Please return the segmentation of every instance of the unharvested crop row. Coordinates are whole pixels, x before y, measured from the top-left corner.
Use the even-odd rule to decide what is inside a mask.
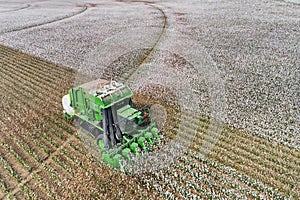
[[[264,175],[263,172],[268,172],[266,171],[261,171],[254,168],[250,165],[245,162],[247,162],[244,157],[240,157],[236,155],[231,152],[222,152],[219,148],[219,151],[214,150],[210,151],[209,158],[214,160],[219,163],[238,170],[241,174],[245,176],[249,176],[255,179],[260,181],[269,187],[274,188],[274,187],[278,188],[283,192],[286,194],[290,193],[288,189],[283,187],[284,184],[279,180],[274,179],[273,177],[269,177]],[[204,153],[202,149],[198,147],[193,147],[192,150],[199,153]],[[284,185],[288,187],[290,186],[286,185]]]
[[[257,166],[261,169],[254,168],[256,164],[251,161],[246,157],[242,157],[231,151],[226,150],[226,148],[217,146],[216,145],[212,151],[211,149],[208,156],[212,159],[238,170],[243,174],[247,175],[257,179],[270,186],[271,187],[277,187],[283,189],[285,193],[288,193],[288,190],[289,189],[285,188],[291,186],[282,182],[286,182],[285,181],[284,179],[277,178],[277,173],[273,174],[274,177],[267,176],[267,179],[264,173],[262,172],[268,172],[273,169],[267,169],[261,166]],[[191,148],[196,152],[201,153],[205,153],[202,148],[198,145],[196,145]]]
[[[219,185],[213,180],[209,177],[201,176],[194,176],[197,174],[193,173],[193,167],[188,170],[187,170],[179,165],[177,164],[172,164],[171,168],[168,171],[169,174],[176,177],[177,180],[184,183],[185,186],[187,191],[195,191],[194,193],[198,196],[202,198],[213,198],[211,199],[220,198],[229,198],[229,196],[223,191],[225,190],[226,192],[226,188],[219,190],[222,185]]]
[[[228,198],[235,198],[235,199],[239,196],[241,196],[241,191],[229,184],[229,177],[227,177],[223,176],[222,172],[215,170],[217,169],[211,168],[203,163],[199,163],[198,165],[194,163],[192,158],[187,156],[182,155],[184,156],[179,157],[177,162],[171,165],[175,169],[181,170],[184,173],[188,175],[191,179],[195,181],[199,180],[202,184],[203,181],[203,183],[207,182],[210,186],[212,188],[213,188],[223,194]],[[249,188],[246,189],[249,190]]]
[[[238,166],[239,166],[241,171],[242,170],[244,166],[250,166],[249,163],[249,159],[246,157],[241,157],[234,155],[232,155],[232,151],[227,151],[223,153],[219,152],[219,154],[209,155],[212,159],[218,159],[221,163],[228,164],[234,168]],[[202,147],[204,137],[202,135],[200,139],[198,134],[197,138],[195,138],[194,142],[196,146],[197,147],[192,146],[197,152],[202,153],[200,152],[205,153],[203,148]],[[273,173],[274,176],[276,176],[273,180],[272,178],[271,181],[267,181],[268,185],[272,187],[276,185],[280,187],[285,181],[284,179],[277,178],[277,174]],[[267,182],[263,179],[265,178],[261,173],[261,171],[253,170],[255,169],[250,168],[248,172],[247,170],[247,175],[252,175],[250,176],[255,177],[259,176],[261,181]],[[214,144],[214,149],[219,149],[219,151],[223,150],[225,148],[221,146],[219,141],[218,143]],[[214,142],[214,138],[208,138],[206,134],[205,140],[211,139],[213,143]],[[226,143],[227,146],[230,146],[230,143]],[[289,192],[285,188],[285,193]],[[289,185],[285,185],[285,187],[291,186]],[[268,170],[264,168],[263,168],[262,170]],[[241,163],[241,161],[242,160],[245,162]],[[224,156],[225,157],[227,158],[225,160]],[[210,151],[214,151],[216,150],[212,150]],[[253,162],[255,161],[250,161]]]
[[[242,182],[235,179],[230,175],[223,172],[214,167],[207,165],[203,162],[198,162],[200,161],[192,157],[188,155],[178,158],[178,162],[172,167],[178,168],[182,171],[188,173],[192,177],[202,181],[203,178],[213,183],[210,186],[213,187],[223,193],[231,199],[243,198],[257,198],[260,192],[254,188],[247,185]],[[213,182],[219,182],[216,184]]]
[[[227,156],[231,155],[230,156],[232,157],[232,161],[239,162],[243,161],[243,166],[248,166],[257,169],[260,173],[264,171],[268,171],[268,175],[272,177],[276,180],[283,184],[287,185],[291,185],[295,182],[294,177],[295,179],[295,174],[297,174],[297,166],[290,170],[283,173],[286,169],[284,169],[284,167],[277,165],[269,161],[264,159],[264,157],[257,156],[251,153],[251,149],[247,151],[243,149],[243,145],[239,145],[240,147],[241,148],[236,148],[236,146],[232,144],[230,140],[226,140],[226,138],[222,137],[220,137],[218,141],[214,146],[214,150],[213,148],[212,151],[217,151],[221,155],[225,154]],[[195,138],[194,142],[197,143],[197,146],[201,145],[203,141],[203,138]],[[206,135],[205,139],[207,140],[210,136],[211,135]],[[262,156],[266,156],[262,151]]]
[[[24,6],[23,4],[21,8],[20,6],[13,8],[11,8],[8,10],[1,11],[0,13],[7,13],[19,11],[29,8],[33,5],[30,4],[25,4]]]
[[[300,164],[300,154],[298,150],[289,148],[282,145],[278,145],[274,146],[271,142],[263,138],[242,132],[232,128],[230,128],[225,125],[224,124],[223,129],[223,130],[221,134],[222,137],[233,138],[232,142],[235,142],[249,144],[250,147],[253,146],[257,149],[261,150],[261,151],[266,153],[267,155],[272,157],[274,161],[278,160],[277,164],[281,164],[281,162],[287,162],[285,161],[287,160],[283,158],[287,158],[291,161],[296,163],[295,164],[299,166]],[[183,115],[185,116],[182,116],[185,120],[190,122],[190,124],[199,124],[199,123],[202,119],[198,117],[194,118],[187,115]],[[207,126],[202,126],[203,123],[200,123],[202,130],[208,131],[209,125],[208,123]]]
[[[284,182],[286,181],[284,180],[289,180],[294,178],[294,174],[292,174],[297,172],[299,167],[292,164],[288,165],[287,166],[288,163],[286,162],[279,165],[271,159],[267,159],[269,155],[264,153],[263,151],[262,151],[257,154],[253,153],[253,151],[257,151],[257,149],[249,147],[249,144],[242,143],[240,144],[236,144],[232,143],[231,139],[228,139],[228,137],[224,137],[220,136],[217,143],[213,145],[215,146],[215,148],[219,147],[220,149],[224,149],[225,151],[233,153],[240,156],[244,158],[245,162],[246,163],[250,165],[256,166],[256,168],[267,169],[268,169],[269,172],[275,176],[281,177],[280,179]],[[209,134],[208,133],[205,137],[206,142],[214,142],[214,138]],[[195,141],[199,147],[203,142],[203,138],[201,137],[197,137],[196,136]],[[205,130],[202,131],[205,132]],[[288,169],[286,168],[289,167]]]
[[[200,182],[202,180],[195,181],[190,177],[180,171],[180,172],[174,170],[167,170],[169,171],[164,173],[168,174],[171,178],[172,177],[175,179],[170,179],[171,185],[173,186],[171,186],[175,191],[179,192],[183,199],[199,199],[199,198],[203,199],[217,197],[221,197],[220,195],[216,193],[214,195],[210,195],[212,194],[206,191],[206,190],[209,186],[204,183]]]
[[[240,172],[239,172],[232,167],[225,165],[220,164],[220,159],[216,159],[216,161],[213,160],[209,158],[204,158],[197,150],[195,151],[190,150],[186,152],[187,156],[192,158],[194,159],[194,163],[205,164],[212,168],[214,168],[220,171],[225,174],[232,176],[239,181],[260,192],[272,198],[278,199],[282,199],[287,197],[277,192],[275,192],[274,188],[270,187],[267,186],[263,184],[255,179],[251,178],[247,175]],[[261,196],[261,195],[262,194],[258,195]]]
[[[249,144],[242,143],[238,145],[239,147],[240,148],[236,148],[237,145],[232,143],[232,141],[226,137],[220,137],[219,142],[218,140],[219,145],[217,146],[223,146],[226,150],[247,158],[248,158],[252,165],[255,166],[268,169],[268,171],[279,177],[283,182],[294,179],[295,174],[299,173],[300,167],[296,165],[292,165],[294,164],[287,161],[283,163],[279,164],[278,164],[272,159],[266,159],[270,156],[261,151],[257,154],[255,154],[252,152],[258,150],[254,147],[249,149]]]
[[[239,142],[238,144],[235,144],[230,137],[223,136],[223,132],[222,132],[218,139],[218,143],[214,145],[220,146],[222,148],[226,148],[227,146],[231,147],[229,151],[235,152],[236,154],[243,155],[243,157],[250,159],[254,165],[260,164],[261,167],[265,167],[272,171],[274,171],[274,175],[278,173],[283,175],[282,180],[293,178],[294,175],[291,173],[295,172],[294,173],[300,170],[298,165],[293,163],[298,161],[296,161],[296,158],[294,162],[289,162],[285,161],[282,163],[276,164],[279,162],[276,162],[279,156],[274,156],[267,154],[259,149],[250,145],[249,143],[241,142],[241,144],[238,139],[234,142]],[[215,138],[213,138],[214,134],[208,132],[211,130],[201,128],[200,131],[205,134],[205,140],[211,140],[212,144],[213,142],[214,144]],[[203,145],[203,134],[196,134],[196,138],[199,139],[197,145],[201,145],[201,141]],[[281,172],[285,171],[285,173]],[[188,133],[191,131],[187,132]],[[272,157],[274,158],[269,158]]]
[[[268,155],[267,159],[279,165],[285,164],[290,165],[290,168],[294,168],[294,166],[298,166],[300,165],[300,161],[299,157],[300,155],[299,150],[293,149],[294,148],[289,148],[279,144],[275,144],[263,138],[256,136],[240,132],[238,132],[228,128],[227,130],[227,128],[223,131],[224,137],[225,138],[229,138],[232,143],[236,143],[236,142],[245,144],[249,144],[249,148],[254,148],[254,154],[256,151],[256,155],[258,155],[257,151],[258,152]],[[251,141],[250,137],[253,137],[253,141]]]
[[[64,20],[80,14],[84,12],[88,9],[88,7],[84,5],[77,6],[81,8],[81,10],[67,14],[66,14],[63,16],[56,17],[52,19],[47,20],[28,24],[24,24],[20,27],[15,27],[4,32],[5,33],[9,33],[19,31],[25,30],[31,28],[42,26],[56,22]]]
[[[231,151],[227,151],[223,149],[218,148],[211,151],[209,156],[214,159],[224,164],[236,169],[242,173],[248,176],[250,176],[271,187],[275,187],[279,189],[279,191],[286,193],[284,194],[289,194],[290,189],[291,185],[290,185],[284,180],[276,176],[278,175],[273,173],[275,172],[270,173],[268,168],[264,168],[260,166],[257,169],[255,163],[249,161],[249,159],[244,157],[240,157],[240,156]]]
[[[175,197],[182,199],[189,199],[193,198],[202,199],[207,199],[226,198],[226,194],[225,196],[220,189],[220,187],[216,185],[213,181],[203,177],[202,179],[196,178],[192,176],[182,169],[178,167],[171,166],[167,168],[162,171],[152,173],[148,178],[150,180],[155,180],[149,184],[154,184],[155,190],[164,197],[171,199]]]
[[[174,177],[170,176],[166,173],[167,174],[162,174],[162,172],[158,172],[156,173],[152,173],[150,177],[147,177],[147,179],[152,180],[156,180],[155,181],[154,185],[151,181],[145,184],[148,184],[153,185],[154,188],[156,192],[157,193],[166,199],[181,199],[185,198],[177,191],[178,186],[172,185],[174,181]]]
[[[223,124],[223,128],[220,137],[225,138],[231,138],[231,143],[238,143],[237,148],[241,143],[248,144],[249,148],[255,147],[256,151],[260,151],[267,155],[264,159],[267,159],[277,163],[277,164],[282,165],[282,163],[286,163],[288,166],[292,161],[296,166],[300,166],[300,154],[298,150],[289,148],[282,145],[278,145],[274,146],[274,144],[263,138],[242,132],[232,128],[230,128]],[[189,121],[190,123],[186,125],[195,124],[199,124],[199,130],[205,132],[209,131],[209,124],[202,123],[202,118],[197,117],[193,118],[187,115],[182,116],[185,121]],[[254,151],[253,153],[255,153],[255,149]],[[287,159],[289,160],[287,163]]]

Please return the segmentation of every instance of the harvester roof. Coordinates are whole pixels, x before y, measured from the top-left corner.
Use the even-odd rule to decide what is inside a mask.
[[[120,101],[126,98],[128,98],[132,97],[133,93],[132,92],[127,85],[122,84],[115,81],[109,81],[102,79],[98,79],[93,81],[92,81],[79,86],[91,94],[99,98],[103,101],[105,105],[112,104]]]

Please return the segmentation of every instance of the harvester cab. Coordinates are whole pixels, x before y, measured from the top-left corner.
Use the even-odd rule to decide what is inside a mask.
[[[118,168],[122,168],[120,161],[123,158],[130,160],[133,154],[138,157],[142,151],[148,151],[160,141],[159,132],[154,122],[151,122],[147,113],[140,111],[133,107],[131,99],[133,94],[128,86],[114,81],[109,81],[98,79],[70,89],[68,94],[64,96],[62,100],[64,117],[69,120],[74,119],[76,120],[81,128],[95,139],[97,145],[102,151],[102,160],[114,167]]]

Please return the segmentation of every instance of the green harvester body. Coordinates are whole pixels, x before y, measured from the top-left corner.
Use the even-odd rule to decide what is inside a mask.
[[[109,81],[98,79],[70,89],[68,94],[63,97],[62,101],[64,109],[64,117],[69,120],[76,118],[81,128],[95,138],[97,146],[102,150],[102,160],[113,167],[123,169],[120,161],[123,157],[128,160],[133,156],[139,156],[141,151],[146,151],[160,141],[159,132],[154,122],[150,123],[147,114],[140,111],[133,107],[131,99],[133,95],[133,93],[128,86],[114,81]]]

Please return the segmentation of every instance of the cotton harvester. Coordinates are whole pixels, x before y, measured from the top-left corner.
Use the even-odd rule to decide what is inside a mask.
[[[69,90],[69,93],[62,98],[62,102],[64,110],[63,112],[66,119],[73,119],[77,120],[79,125],[96,140],[96,144],[102,151],[102,160],[113,167],[122,169],[121,159],[131,159],[132,155],[139,156],[142,151],[146,152],[160,141],[159,132],[154,122],[151,122],[147,113],[140,111],[133,107],[131,97],[134,95],[128,86],[117,82],[98,79],[73,88]]]

